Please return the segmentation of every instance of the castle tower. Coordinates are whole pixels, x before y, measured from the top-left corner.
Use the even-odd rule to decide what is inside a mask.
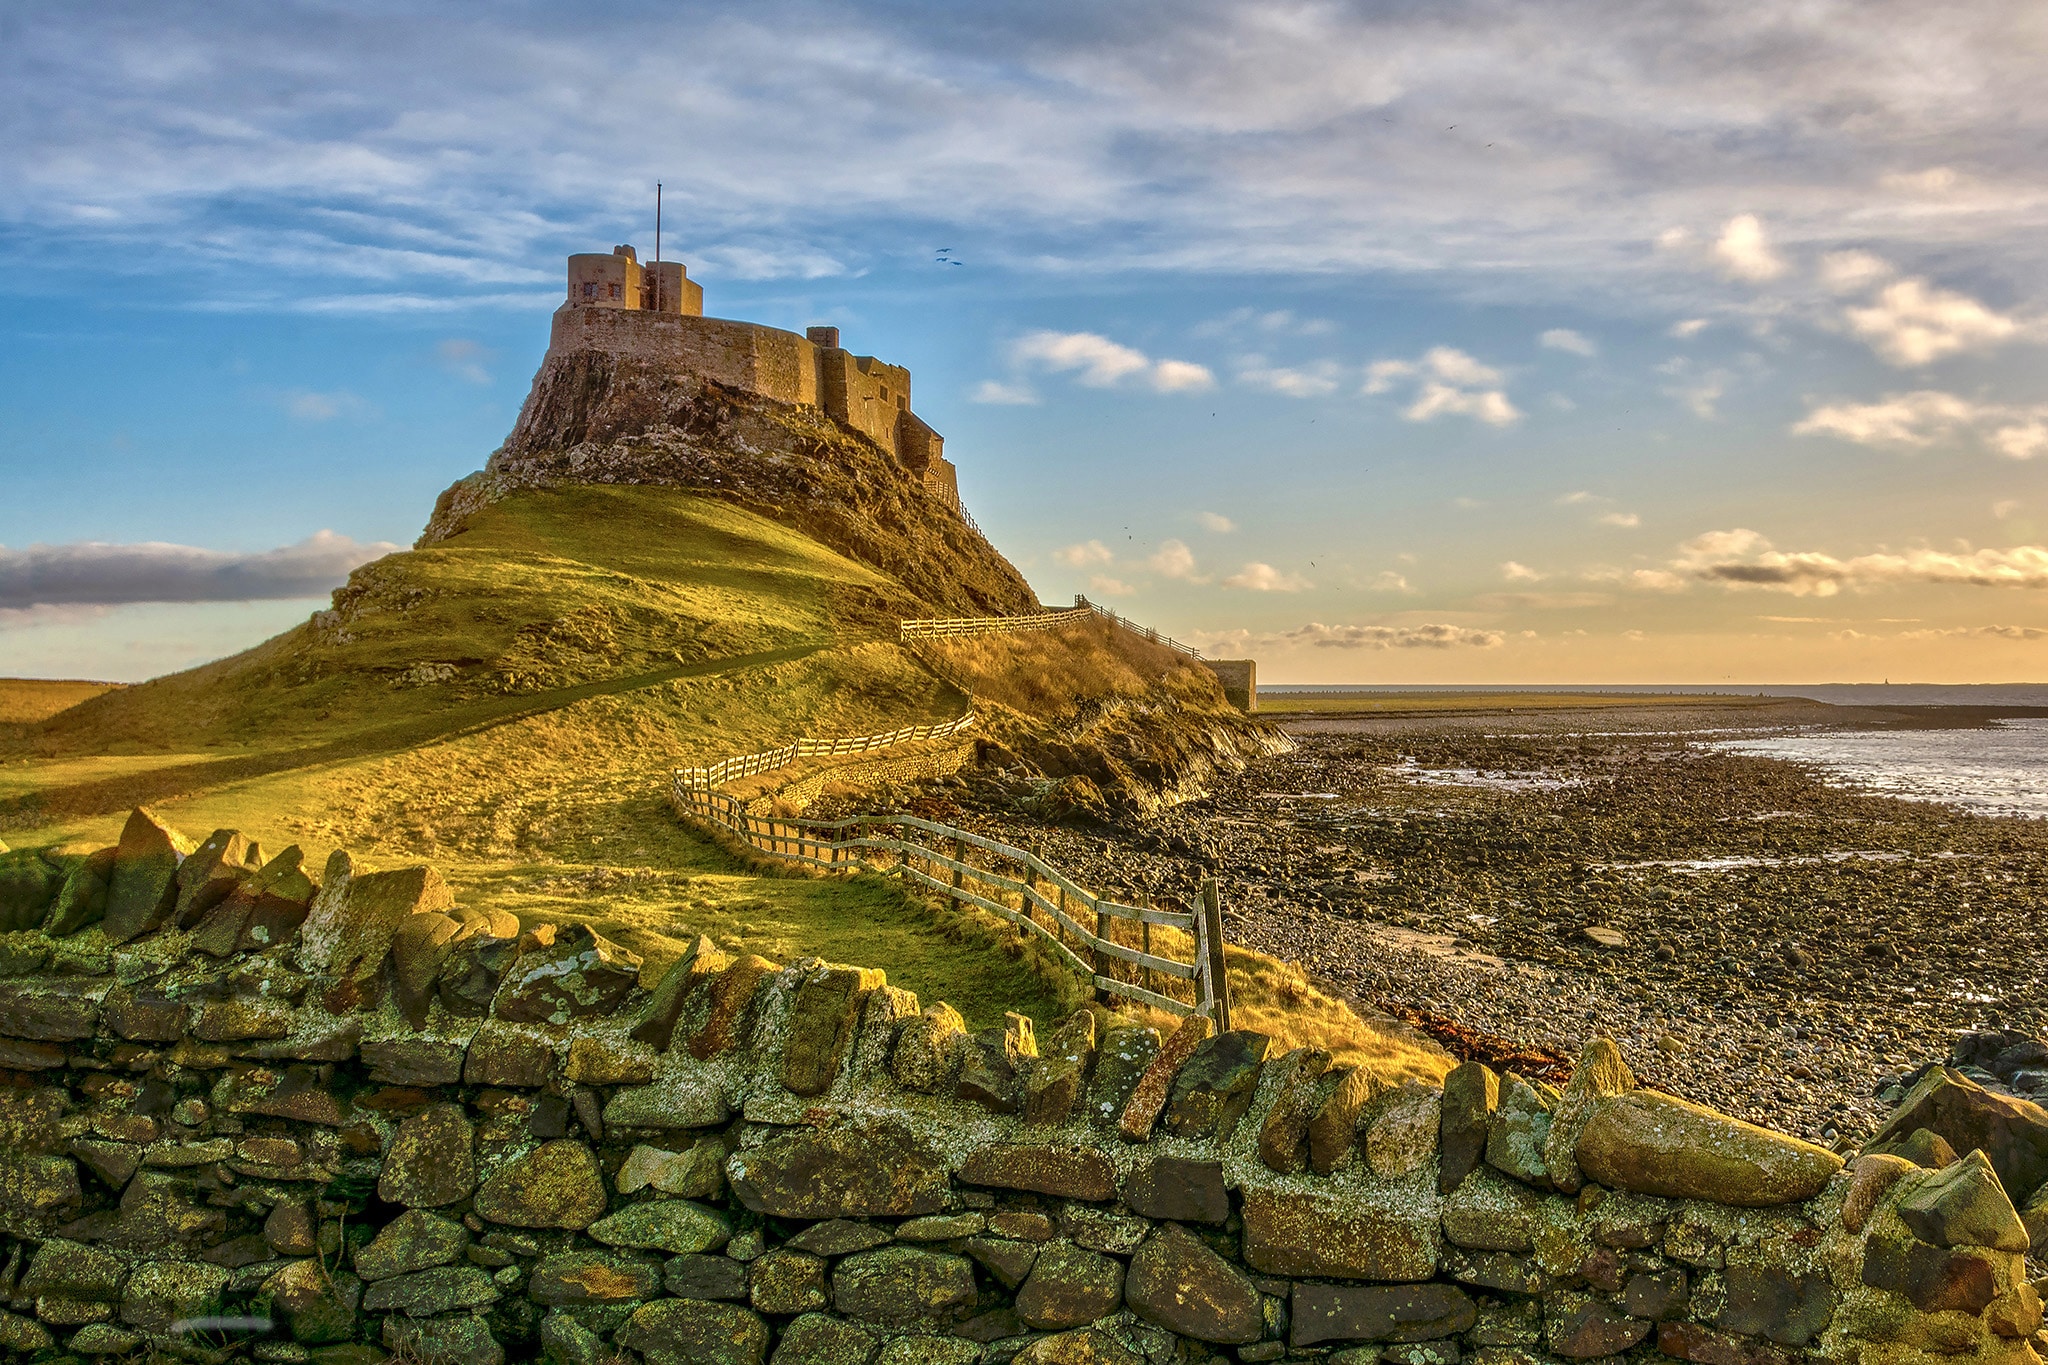
[[[702,287],[689,279],[682,263],[668,261],[642,266],[632,245],[619,245],[608,255],[589,252],[568,256],[566,302],[571,305],[641,311],[652,311],[684,316],[702,316]]]

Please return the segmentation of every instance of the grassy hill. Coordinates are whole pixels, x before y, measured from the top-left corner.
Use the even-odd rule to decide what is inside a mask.
[[[549,360],[512,438],[484,470],[444,494],[418,547],[365,566],[308,622],[239,655],[135,686],[0,686],[0,838],[17,848],[83,852],[112,843],[129,808],[142,803],[194,838],[232,825],[272,850],[299,843],[314,867],[339,847],[371,866],[431,861],[467,905],[511,910],[526,921],[587,922],[650,958],[672,955],[697,934],[782,961],[807,954],[886,967],[894,983],[955,1005],[978,1027],[1016,1009],[1047,1023],[1075,1002],[1076,985],[994,922],[935,909],[876,875],[829,881],[760,868],[682,825],[665,803],[665,771],[810,736],[856,735],[955,717],[973,701],[990,764],[1062,790],[1066,809],[1144,809],[1190,789],[1267,742],[1229,708],[1212,676],[1184,658],[1093,621],[1026,636],[901,646],[895,627],[905,616],[1008,613],[1036,606],[1025,580],[952,508],[931,499],[872,444],[811,414],[645,373],[599,373]],[[1234,955],[1254,998],[1306,1002],[1299,1035],[1426,1074],[1437,1062],[1379,1038],[1278,963]]]

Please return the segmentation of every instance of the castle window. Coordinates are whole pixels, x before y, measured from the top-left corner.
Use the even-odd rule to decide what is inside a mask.
[[[582,296],[587,300],[591,300],[597,298],[597,284],[593,282],[585,282],[582,286]]]
[[[609,286],[609,293],[611,299],[617,300],[622,298],[622,287],[619,283],[614,283]]]

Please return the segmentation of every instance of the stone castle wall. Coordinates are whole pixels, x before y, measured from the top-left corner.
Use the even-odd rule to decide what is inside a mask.
[[[1197,1018],[1168,1035],[1081,1011],[1039,1038],[1021,1016],[978,1032],[865,968],[724,954],[703,939],[674,963],[647,964],[583,927],[528,926],[458,905],[430,868],[364,873],[338,852],[315,884],[291,849],[267,860],[231,830],[195,846],[138,810],[117,847],[41,874],[15,854],[0,883],[0,1295],[0,1348],[14,1358],[200,1349],[178,1324],[229,1335],[271,1322],[257,1360],[355,1365],[401,1349],[411,1360],[754,1365],[1184,1365],[1225,1360],[1454,1365],[1658,1356],[1710,1365],[1778,1365],[1807,1357],[1866,1365],[2032,1365],[2041,1304],[2025,1278],[2026,1231],[1983,1151],[1934,1171],[1892,1154],[1855,1161],[1637,1086],[1611,1045],[1596,1042],[1563,1092],[1466,1063],[1440,1088],[1402,1085]]]

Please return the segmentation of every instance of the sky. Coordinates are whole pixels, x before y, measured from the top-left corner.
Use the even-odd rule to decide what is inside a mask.
[[[809,3],[424,6],[111,0],[93,7],[0,5],[0,675],[140,679],[247,647],[315,611],[353,567],[413,541],[441,488],[480,466],[509,430],[542,355],[568,252],[652,246],[655,182],[664,184],[663,251],[705,286],[707,313],[787,327],[836,323],[850,348],[911,367],[916,410],[946,436],[968,506],[1049,603],[1081,593],[1213,653],[1257,658],[1262,682],[1707,683],[2048,681],[2048,108],[2038,99],[2048,8],[2027,3],[1510,3]]]

